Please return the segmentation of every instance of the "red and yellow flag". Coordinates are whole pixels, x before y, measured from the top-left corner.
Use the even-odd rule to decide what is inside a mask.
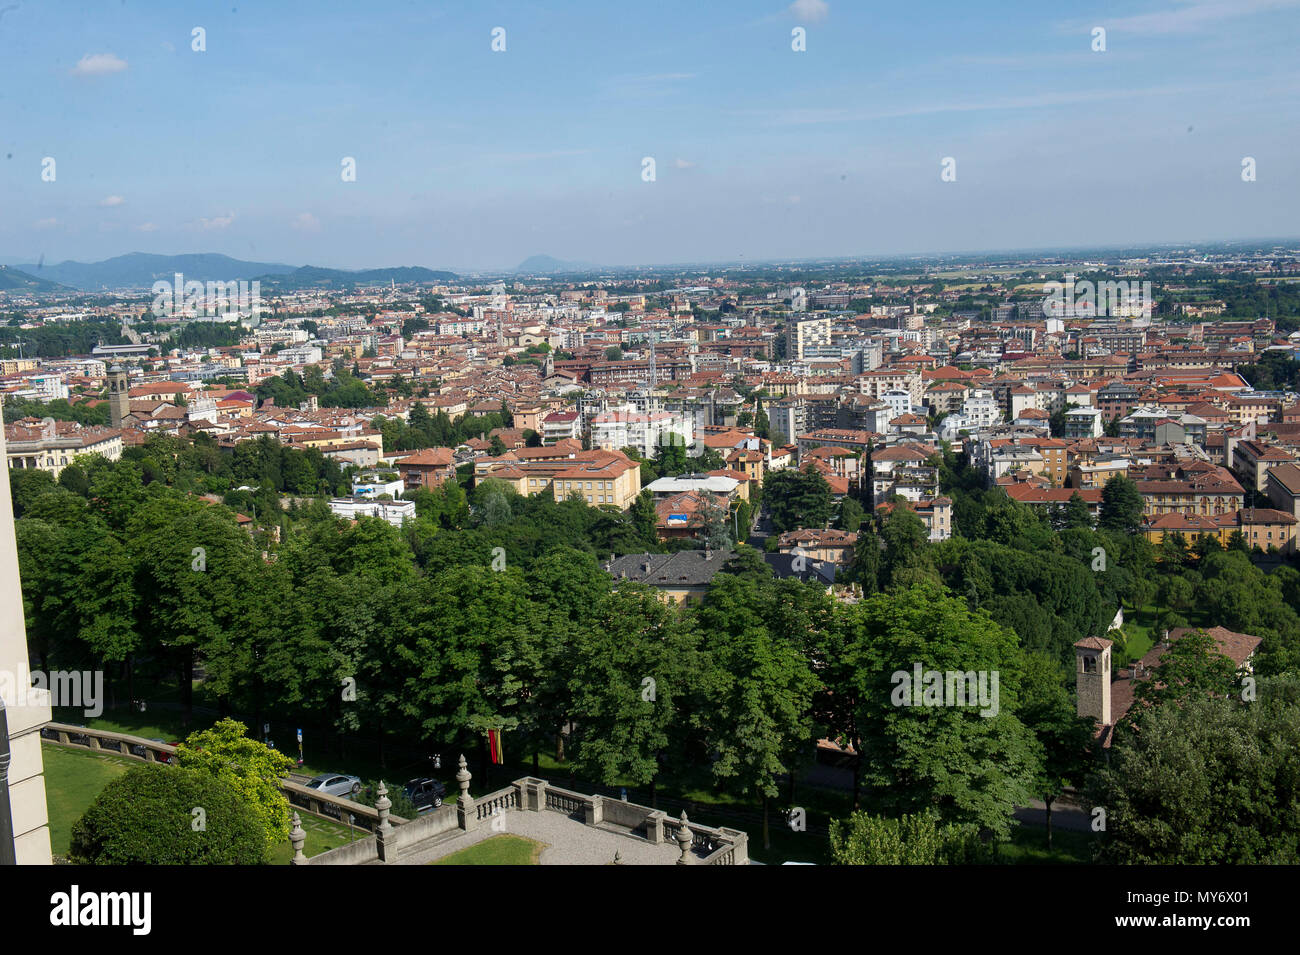
[[[504,763],[502,747],[501,731],[494,729],[488,729],[488,738],[492,765]]]

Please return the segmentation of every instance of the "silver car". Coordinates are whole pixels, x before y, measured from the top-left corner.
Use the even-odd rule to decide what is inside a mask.
[[[329,773],[316,776],[306,784],[307,788],[313,789],[326,794],[337,796],[350,797],[360,792],[362,788],[362,781],[359,777],[350,775]]]

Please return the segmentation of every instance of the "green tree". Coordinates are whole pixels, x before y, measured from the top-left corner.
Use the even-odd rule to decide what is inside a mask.
[[[1134,691],[1134,703],[1155,705],[1172,702],[1180,702],[1209,695],[1228,697],[1240,689],[1236,665],[1220,651],[1217,642],[1205,630],[1192,630],[1171,643],[1161,656],[1157,672],[1151,678],[1137,679]],[[1131,718],[1143,716],[1143,707],[1135,706],[1130,712]]]
[[[769,472],[764,480],[763,495],[773,527],[780,533],[800,528],[821,528],[828,524],[832,511],[832,491],[825,478],[810,465],[802,471],[788,469]]]
[[[81,865],[256,865],[268,861],[268,845],[254,805],[229,782],[204,771],[154,765],[137,766],[108,783],[73,827],[69,852],[70,862]]]
[[[1052,805],[1066,788],[1082,786],[1096,762],[1093,751],[1094,721],[1077,715],[1074,695],[1067,687],[1065,669],[1055,660],[1040,653],[1027,653],[1025,657],[1025,688],[1020,718],[1035,736],[1042,749],[1042,760],[1035,781],[1035,790],[1045,802],[1047,849],[1052,848]]]
[[[658,551],[659,546],[657,527],[658,517],[655,509],[653,495],[649,490],[642,490],[629,508],[629,517],[638,545],[650,552]]]
[[[610,785],[622,780],[654,788],[665,763],[683,751],[697,718],[700,675],[706,671],[700,633],[689,625],[651,589],[624,585],[603,600],[592,626],[580,629],[569,684],[576,718],[571,753],[576,769]],[[673,768],[684,769],[679,756]]]
[[[729,575],[719,575],[696,613],[697,626],[709,637],[709,648],[713,663],[707,682],[707,695],[712,704],[704,718],[714,780],[742,794],[753,794],[762,799],[764,815],[764,845],[769,846],[768,801],[778,794],[776,778],[788,771],[794,754],[802,750],[811,739],[810,705],[817,682],[806,656],[782,633],[774,633],[755,616],[752,608],[762,600],[757,582]]]
[[[1260,679],[1257,702],[1244,703],[1238,698],[1193,696],[1176,705],[1157,705],[1142,720],[1140,733],[1121,734],[1112,749],[1109,761],[1094,776],[1087,790],[1087,804],[1106,810],[1106,830],[1098,861],[1114,864],[1209,865],[1259,864],[1292,866],[1300,862],[1300,817],[1295,780],[1300,777],[1300,683],[1295,675]]]
[[[831,855],[836,865],[944,865],[967,864],[983,860],[985,855],[975,825],[944,824],[935,812],[923,812],[894,819],[856,811],[847,820],[832,820],[830,828]]]
[[[1135,483],[1125,476],[1116,476],[1107,481],[1102,491],[1102,501],[1099,512],[1098,528],[1130,534],[1135,534],[1141,527],[1143,519],[1143,500]]]
[[[860,753],[863,779],[878,805],[892,815],[935,809],[946,822],[975,824],[1007,839],[1013,809],[1030,799],[1039,770],[1042,749],[1018,716],[1022,680],[1021,659],[1015,635],[970,609],[965,601],[929,583],[869,597],[860,603],[836,607],[842,633],[831,692],[856,701],[856,710],[849,721],[852,747]],[[965,705],[932,705],[911,683],[918,665],[923,673],[984,675],[982,706],[966,695]],[[967,681],[962,688],[974,692]]]
[[[267,851],[288,839],[290,822],[288,801],[278,784],[294,767],[293,761],[284,754],[248,737],[246,725],[225,717],[208,729],[190,734],[176,749],[179,768],[204,772],[232,788],[247,806],[262,833]]]
[[[865,516],[865,512],[857,500],[847,494],[840,502],[839,511],[836,523],[839,529],[853,533],[857,532]]]

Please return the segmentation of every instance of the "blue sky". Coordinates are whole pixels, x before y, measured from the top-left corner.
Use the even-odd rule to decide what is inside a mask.
[[[1129,3],[822,2],[503,3],[499,2],[81,2],[0,0],[0,261],[99,259],[127,252],[221,252],[242,258],[344,267],[419,265],[459,269],[511,267],[533,253],[614,265],[1213,240],[1300,234],[1300,69],[1294,55],[1300,0],[1139,0]],[[344,156],[356,158],[356,182],[340,181]],[[956,159],[956,182],[940,181],[942,158]],[[1092,28],[1106,28],[1106,52],[1092,52]],[[1241,161],[1256,159],[1257,181],[1242,182]],[[206,30],[206,52],[191,50],[192,28]],[[656,181],[642,181],[642,157],[655,158]],[[793,28],[806,29],[806,52],[791,50]],[[494,27],[505,28],[506,52],[491,50]],[[40,179],[46,156],[56,159],[56,181]]]

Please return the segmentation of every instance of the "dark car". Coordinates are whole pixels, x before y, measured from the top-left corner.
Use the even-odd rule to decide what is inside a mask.
[[[444,784],[433,778],[426,777],[410,780],[404,787],[405,794],[419,812],[424,812],[441,807],[446,793],[446,788]]]

